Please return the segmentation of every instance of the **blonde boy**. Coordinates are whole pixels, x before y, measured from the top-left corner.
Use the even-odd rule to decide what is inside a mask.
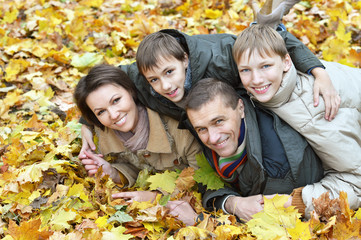
[[[297,190],[302,193],[302,197],[306,210],[306,217],[313,208],[312,198],[317,197],[326,191],[330,192],[331,197],[337,197],[340,191],[346,191],[351,208],[356,209],[361,206],[361,102],[361,69],[353,68],[333,62],[322,61],[332,81],[342,100],[338,114],[331,122],[324,119],[325,107],[322,99],[316,108],[313,104],[313,93],[314,77],[299,72],[295,69],[282,39],[277,32],[267,26],[255,25],[246,29],[238,36],[233,48],[233,55],[239,71],[241,81],[253,100],[257,101],[274,112],[304,136],[320,157],[326,172],[324,178],[319,182]]]

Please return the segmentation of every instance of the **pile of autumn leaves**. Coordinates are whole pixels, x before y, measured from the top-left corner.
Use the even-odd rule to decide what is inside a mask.
[[[0,9],[0,152],[1,159],[0,180],[0,238],[6,239],[131,239],[135,237],[151,239],[308,239],[312,238],[329,239],[359,238],[361,213],[350,210],[345,195],[341,194],[340,198],[330,200],[326,194],[314,200],[315,210],[310,220],[303,222],[294,207],[286,208],[281,207],[286,200],[284,196],[277,196],[272,200],[265,199],[265,210],[255,215],[254,219],[244,224],[237,222],[234,217],[217,212],[207,213],[201,206],[201,198],[196,185],[201,183],[212,189],[222,188],[223,184],[209,166],[202,155],[196,157],[201,168],[196,171],[190,168],[177,172],[165,172],[161,174],[151,174],[145,171],[140,174],[135,187],[131,189],[123,189],[107,178],[89,177],[77,158],[81,143],[80,136],[79,113],[72,102],[72,91],[79,78],[85,75],[90,67],[101,62],[117,65],[121,63],[125,64],[134,59],[134,54],[140,41],[145,35],[163,28],[175,28],[191,34],[202,34],[227,32],[236,34],[246,28],[251,21],[252,12],[246,1],[207,1],[201,0],[189,1],[171,0],[134,2],[126,0],[114,1],[107,0],[57,1],[34,0],[1,2]],[[361,61],[360,42],[361,2],[353,0],[341,1],[316,0],[311,2],[301,2],[285,18],[288,30],[304,41],[310,49],[325,59],[359,67]],[[204,219],[191,228],[169,215],[164,207],[168,200],[187,200],[199,214],[203,212]],[[122,200],[114,200],[110,197],[113,192],[126,190],[157,190],[161,192],[154,203],[148,202],[130,204]]]

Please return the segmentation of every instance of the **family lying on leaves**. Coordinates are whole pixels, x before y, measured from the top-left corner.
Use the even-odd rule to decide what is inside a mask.
[[[337,198],[341,190],[347,193],[350,208],[356,209],[361,206],[361,70],[332,62],[319,61],[309,49],[280,25],[281,18],[298,0],[284,0],[272,9],[259,9],[254,5],[257,23],[250,26],[237,37],[230,34],[218,34],[189,36],[176,30],[167,29],[149,35],[140,43],[136,56],[136,63],[130,65],[112,66],[103,64],[94,67],[79,82],[74,92],[75,101],[82,114],[82,147],[79,157],[90,175],[94,175],[101,165],[103,173],[109,175],[115,183],[121,183],[128,187],[133,185],[140,170],[146,168],[156,171],[182,169],[189,167],[198,168],[195,155],[203,151],[209,163],[229,187],[203,192],[202,199],[203,207],[208,210],[222,209],[224,213],[232,214],[245,221],[251,219],[253,214],[263,210],[263,197],[270,198],[275,194],[289,194],[289,199],[284,207],[293,206],[307,219],[313,209],[312,199],[328,191],[331,198]],[[194,225],[198,215],[187,201],[168,201],[167,207],[172,215],[176,216],[187,225]],[[150,191],[116,192],[112,197],[135,201],[153,201],[158,193]],[[118,159],[112,164],[101,158],[110,153],[117,153]],[[98,137],[100,154],[94,152],[93,130]]]

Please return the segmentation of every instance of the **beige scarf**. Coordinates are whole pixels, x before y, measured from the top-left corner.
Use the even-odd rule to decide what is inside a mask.
[[[144,106],[138,105],[137,104],[138,114],[138,122],[135,128],[135,129],[134,133],[130,132],[123,132],[115,130],[115,132],[120,139],[124,144],[124,146],[130,150],[130,151],[134,152],[141,149],[145,149],[147,146],[149,138],[149,120],[147,112]]]

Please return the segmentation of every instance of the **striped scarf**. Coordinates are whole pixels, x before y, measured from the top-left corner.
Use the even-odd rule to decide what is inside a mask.
[[[212,149],[212,152],[214,164],[219,175],[226,181],[231,183],[236,181],[238,174],[234,174],[237,168],[241,165],[247,160],[246,141],[246,128],[245,124],[244,119],[242,119],[239,137],[238,140],[238,148],[235,154],[229,157],[219,157],[218,161],[217,159],[217,155]]]

